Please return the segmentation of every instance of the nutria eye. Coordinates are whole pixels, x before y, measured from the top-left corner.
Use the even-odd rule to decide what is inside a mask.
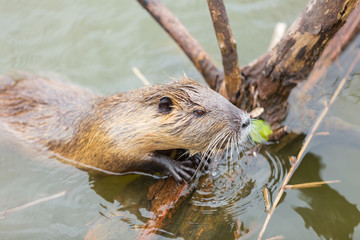
[[[194,115],[199,116],[197,117],[204,116],[206,112],[202,110],[194,110]]]
[[[160,99],[159,104],[159,112],[162,113],[170,113],[172,111],[173,107],[173,103],[171,99],[171,98],[168,97],[164,97]]]

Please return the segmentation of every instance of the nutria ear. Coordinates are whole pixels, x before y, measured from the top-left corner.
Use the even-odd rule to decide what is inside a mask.
[[[164,97],[160,99],[159,104],[159,112],[162,113],[170,113],[172,111],[173,107],[173,103],[170,97]]]

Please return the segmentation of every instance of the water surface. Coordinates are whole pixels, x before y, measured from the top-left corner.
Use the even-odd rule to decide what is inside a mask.
[[[13,1],[0,0],[0,73],[20,70],[35,72],[55,72],[75,83],[104,94],[142,87],[142,83],[132,74],[131,67],[138,67],[151,82],[168,82],[170,77],[182,76],[183,72],[201,82],[202,78],[183,53],[139,4],[135,1],[57,1],[53,0]],[[103,176],[93,175],[57,161],[50,156],[33,151],[33,146],[22,146],[10,136],[2,134],[0,138],[0,211],[13,208],[24,204],[66,190],[65,195],[5,216],[0,221],[0,239],[82,239],[94,231],[99,239],[135,239],[139,229],[152,215],[146,195],[150,186],[158,180],[145,176]],[[359,214],[360,195],[358,188],[360,163],[359,159],[360,151],[359,136],[353,133],[359,132],[360,104],[360,85],[359,76],[354,76],[339,95],[327,118],[335,117],[348,124],[353,131],[333,130],[322,125],[322,131],[330,131],[330,136],[317,136],[293,178],[292,183],[340,179],[341,183],[329,185],[320,188],[288,191],[271,220],[264,238],[282,235],[287,239],[360,239]],[[305,135],[299,135],[283,148],[281,143],[264,145],[257,157],[246,157],[240,161],[222,162],[211,177],[211,185],[204,186],[183,203],[170,224],[165,226],[161,234],[161,239],[190,238],[188,233],[204,226],[210,230],[199,239],[234,239],[234,232],[238,229],[242,237],[255,240],[266,216],[262,190],[265,185],[273,198],[289,168],[288,156],[297,155]],[[290,25],[305,6],[307,1],[277,0],[238,1],[230,0],[226,2],[233,32],[237,41],[240,63],[245,64],[256,58],[267,50],[275,23],[282,21]],[[221,59],[205,1],[163,1],[173,11],[210,54],[216,63],[221,64]],[[290,116],[286,123],[296,126],[299,118],[297,111]],[[333,88],[341,76],[336,73],[330,76],[334,80],[332,85],[322,87]],[[193,211],[201,211],[201,218],[192,217]],[[314,104],[315,111],[321,109],[321,104]],[[322,98],[314,98],[320,102]]]

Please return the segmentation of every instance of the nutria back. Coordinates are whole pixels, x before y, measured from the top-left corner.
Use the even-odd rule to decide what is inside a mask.
[[[5,76],[0,76],[0,123],[6,126],[8,130],[13,132],[30,141],[45,144],[49,141],[60,140],[67,140],[74,136],[75,127],[78,122],[91,106],[97,96],[93,93],[76,86],[67,84],[61,81],[55,81],[30,75],[24,75],[16,78],[12,78]]]

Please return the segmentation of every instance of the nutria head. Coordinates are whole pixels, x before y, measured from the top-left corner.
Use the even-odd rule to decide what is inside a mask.
[[[152,141],[154,145],[155,150],[162,150],[179,148],[188,150],[190,154],[203,153],[208,150],[224,148],[229,143],[236,144],[240,144],[246,141],[250,130],[250,116],[246,113],[235,106],[222,96],[209,88],[202,85],[190,79],[185,78],[168,84],[154,86],[142,89],[142,93],[138,100],[142,104],[142,108],[139,113],[143,117],[143,121],[148,121],[152,129],[141,129],[148,132],[144,138],[153,137]]]
[[[101,113],[95,116],[102,116],[98,123],[94,124],[96,135],[90,134],[97,138],[95,147],[101,147],[118,154],[118,158],[124,158],[135,159],[159,150],[180,149],[185,149],[192,155],[200,152],[203,153],[217,149],[225,148],[229,144],[240,144],[246,141],[250,130],[250,116],[232,104],[222,96],[209,88],[189,79],[185,78],[170,83],[151,86],[103,98],[96,107]],[[98,132],[106,133],[106,137],[99,137]],[[106,142],[101,146],[98,139]]]

